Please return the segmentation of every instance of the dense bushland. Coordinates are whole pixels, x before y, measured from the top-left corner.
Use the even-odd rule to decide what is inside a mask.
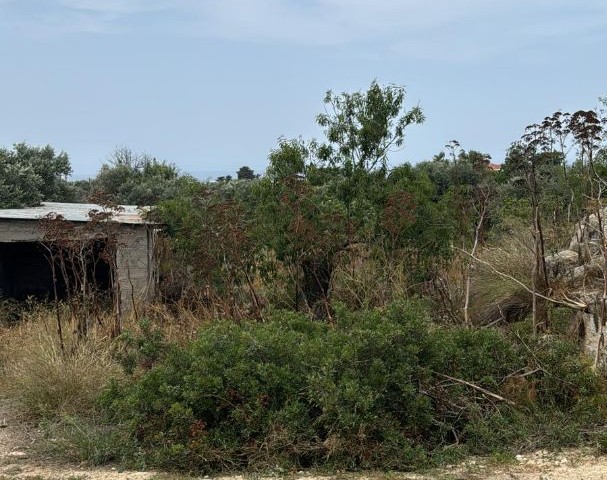
[[[55,302],[55,319],[33,302],[22,307],[6,300],[0,303],[0,385],[48,435],[47,449],[71,459],[201,471],[290,469],[308,467],[339,469],[407,469],[434,464],[466,454],[511,453],[527,449],[607,442],[605,384],[579,350],[580,331],[574,313],[587,307],[584,290],[572,292],[563,278],[549,275],[546,257],[568,245],[576,222],[591,213],[601,222],[607,155],[604,112],[580,110],[570,115],[558,112],[531,127],[509,149],[499,172],[489,156],[451,141],[434,158],[411,165],[397,159],[407,132],[425,120],[419,107],[406,108],[404,88],[373,83],[366,92],[326,94],[326,110],[315,119],[325,134],[323,140],[280,139],[262,176],[243,166],[236,180],[226,177],[205,183],[181,174],[173,164],[118,148],[94,180],[67,183],[68,156],[22,144],[0,152],[5,164],[0,173],[0,203],[6,206],[35,205],[43,199],[155,204],[150,215],[164,227],[156,243],[159,279],[158,304],[136,307],[129,329],[116,339],[124,319],[107,317],[79,285],[65,303]],[[596,311],[596,325],[605,326],[605,300]],[[607,260],[605,236],[601,231],[596,250]],[[604,267],[596,277],[607,283]],[[580,248],[578,266],[587,260]],[[49,234],[47,244],[61,239]]]
[[[212,322],[200,329],[197,340],[183,346],[163,342],[160,334],[148,325],[140,337],[128,336],[120,358],[129,378],[113,381],[100,400],[106,418],[130,440],[131,461],[141,465],[202,471],[318,467],[345,469],[408,469],[433,464],[463,453],[513,452],[530,448],[576,445],[588,434],[588,430],[604,422],[607,405],[602,383],[580,358],[576,345],[559,337],[532,338],[520,328],[505,333],[497,330],[436,327],[419,303],[398,304],[382,309],[354,312],[337,307],[334,326],[311,321],[298,313],[276,312],[263,323]]]

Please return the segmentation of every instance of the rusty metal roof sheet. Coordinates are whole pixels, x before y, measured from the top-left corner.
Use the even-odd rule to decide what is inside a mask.
[[[14,209],[0,209],[0,219],[33,220],[38,220],[50,214],[55,214],[63,216],[65,220],[77,222],[85,222],[90,220],[89,216],[89,212],[94,211],[107,211],[104,207],[94,204],[43,202],[40,206]],[[116,222],[124,224],[143,224],[154,223],[144,219],[142,214],[150,208],[148,207],[140,207],[129,205],[121,205],[122,211],[115,212],[112,218]]]

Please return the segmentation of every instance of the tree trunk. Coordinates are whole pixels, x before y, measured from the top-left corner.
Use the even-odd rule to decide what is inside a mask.
[[[302,262],[301,265],[303,276],[301,287],[303,293],[308,307],[313,314],[315,318],[332,321],[330,307],[328,302],[329,292],[333,270],[333,265],[326,259],[310,259]]]

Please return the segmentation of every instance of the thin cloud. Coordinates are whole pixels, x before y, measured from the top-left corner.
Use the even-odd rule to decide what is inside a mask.
[[[607,2],[600,0],[577,1],[574,6],[566,0],[518,0],[500,1],[478,0],[435,0],[428,2],[409,0],[319,0],[304,2],[289,2],[278,0],[226,0],[220,1],[202,0],[182,3],[196,19],[189,27],[189,34],[247,42],[277,42],[311,46],[330,46],[366,42],[372,42],[393,53],[427,59],[457,62],[470,62],[523,48],[541,39],[554,39],[575,36],[576,40],[591,39],[605,32],[603,28],[607,21]]]
[[[463,17],[481,7],[484,2],[480,0],[438,0],[433,2],[431,7],[421,2],[388,0],[377,2],[366,0],[319,0],[304,2],[273,0],[260,0],[253,2],[242,0],[226,0],[219,2],[203,0],[198,2],[187,2],[192,13],[197,15],[198,25],[192,25],[193,33],[242,41],[278,41],[308,45],[320,45],[343,44],[398,35],[404,29],[415,31],[438,27]]]
[[[0,15],[5,18],[4,25],[19,23],[35,33],[61,34],[69,32],[104,33],[116,34],[135,29],[140,32],[181,35],[254,43],[275,43],[317,47],[335,46],[371,42],[388,51],[422,58],[467,61],[491,56],[526,45],[540,38],[555,38],[571,35],[593,38],[602,33],[602,28],[607,22],[607,3],[603,0],[579,0],[573,4],[567,0],[434,0],[430,2],[415,0],[121,0],[43,0],[0,1]],[[26,19],[23,13],[23,5],[44,6]]]
[[[56,4],[70,10],[74,10],[87,11],[95,13],[104,14],[131,15],[139,13],[162,10],[169,8],[174,3],[167,0],[53,0]]]

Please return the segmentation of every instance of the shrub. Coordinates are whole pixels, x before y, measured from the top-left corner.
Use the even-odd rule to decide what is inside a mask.
[[[396,304],[382,310],[351,312],[337,306],[334,326],[316,322],[294,313],[275,312],[264,324],[219,322],[202,327],[197,340],[184,347],[164,345],[151,364],[140,365],[129,382],[115,381],[101,399],[111,422],[121,425],[133,438],[141,461],[148,465],[207,471],[306,467],[407,469],[434,462],[446,453],[445,446],[459,445],[478,454],[526,446],[523,434],[530,433],[533,446],[549,443],[571,444],[576,441],[575,428],[562,428],[568,413],[579,415],[576,425],[601,421],[601,384],[579,359],[575,346],[558,339],[529,340],[497,331],[433,327],[421,304]],[[161,346],[156,336],[147,331],[152,345]],[[145,338],[130,345],[145,345]]]

